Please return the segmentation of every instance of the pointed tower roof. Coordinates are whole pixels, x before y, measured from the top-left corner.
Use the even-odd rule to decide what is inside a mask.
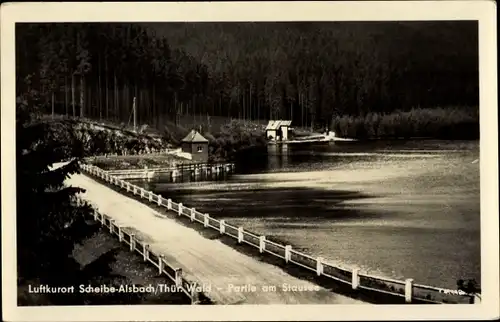
[[[205,138],[198,132],[195,130],[191,130],[189,134],[182,140],[182,142],[197,143],[208,143],[209,141]]]

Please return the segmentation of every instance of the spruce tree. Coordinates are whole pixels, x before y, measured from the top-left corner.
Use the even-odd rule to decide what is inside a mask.
[[[17,101],[16,122],[17,226],[18,274],[21,278],[33,278],[44,279],[44,282],[60,281],[69,265],[75,264],[67,258],[73,248],[75,241],[81,240],[86,231],[81,229],[81,225],[85,219],[82,214],[90,208],[75,208],[75,199],[77,194],[85,191],[81,188],[65,186],[64,181],[68,176],[79,172],[78,164],[81,153],[81,146],[69,129],[68,125],[58,122],[51,123],[43,120],[37,115],[39,103],[38,99],[31,94],[20,96]],[[63,160],[68,160],[67,164],[56,169],[52,165]]]

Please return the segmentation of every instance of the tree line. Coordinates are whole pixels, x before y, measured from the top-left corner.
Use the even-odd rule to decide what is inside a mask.
[[[16,26],[17,91],[37,91],[44,101],[48,112],[131,123],[134,98],[137,109],[137,122],[160,126],[167,120],[177,122],[185,115],[202,118],[208,115],[249,120],[264,120],[278,118],[292,119],[296,126],[331,125],[341,117],[364,118],[371,113],[383,115],[417,108],[462,107],[478,109],[478,50],[477,22],[295,23],[285,23],[197,23],[133,24],[114,23],[20,24]]]

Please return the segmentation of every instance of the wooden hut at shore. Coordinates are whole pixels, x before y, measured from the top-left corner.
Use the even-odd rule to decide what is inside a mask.
[[[288,140],[289,136],[288,135],[292,120],[270,120],[266,128],[266,138],[276,141],[282,140],[283,141]]]
[[[181,142],[181,147],[183,152],[190,153],[193,161],[204,162],[208,162],[208,157],[209,141],[205,138],[197,131],[193,129]]]

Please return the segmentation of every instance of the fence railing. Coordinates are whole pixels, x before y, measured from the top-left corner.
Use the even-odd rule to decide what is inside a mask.
[[[120,153],[114,152],[99,154],[95,155],[91,157],[87,157],[88,159],[97,158],[113,157],[122,156],[139,156],[143,155],[152,156],[163,156],[171,153],[176,151],[177,149],[166,148],[162,148],[154,149],[156,148],[152,148],[148,150],[136,150],[138,151],[130,150],[125,150],[125,149]]]
[[[186,171],[211,170],[215,173],[222,172],[226,171],[227,172],[234,170],[234,163],[188,163],[186,164],[180,164],[168,167],[151,168],[135,169],[106,170],[112,175],[117,176],[131,174],[138,174],[150,171],[154,172],[158,172],[179,171],[177,172]]]
[[[291,245],[284,245],[268,240],[265,236],[261,236],[225,222],[211,217],[206,213],[202,213],[193,208],[187,207],[181,203],[177,203],[124,180],[120,179],[93,165],[81,164],[81,168],[88,173],[104,180],[123,189],[160,206],[164,207],[180,216],[188,217],[190,221],[199,223],[206,227],[217,231],[222,235],[226,235],[236,239],[239,244],[246,244],[259,249],[259,253],[267,253],[282,259],[287,263],[293,264],[315,273],[319,276],[323,276],[341,283],[351,286],[352,290],[364,290],[397,297],[404,298],[406,303],[418,302],[439,304],[444,303],[464,303],[466,299],[470,303],[480,303],[480,294],[471,294],[458,290],[454,290],[413,283],[413,279],[399,280],[362,273],[359,268],[349,269],[343,268],[326,262],[322,257],[313,257],[293,249]]]
[[[174,281],[175,289],[182,292],[188,296],[192,304],[198,304],[200,296],[196,281],[189,281],[184,277],[182,268],[180,268],[173,266],[166,261],[163,254],[158,254],[151,250],[149,244],[136,237],[134,233],[127,231],[127,228],[124,228],[117,224],[113,218],[101,213],[94,209],[93,218],[96,222],[100,222],[102,226],[107,228],[111,234],[118,237],[119,242],[129,245],[130,251],[139,253],[143,258],[144,262],[148,262],[152,264],[157,268],[160,275],[165,274],[173,283]]]

